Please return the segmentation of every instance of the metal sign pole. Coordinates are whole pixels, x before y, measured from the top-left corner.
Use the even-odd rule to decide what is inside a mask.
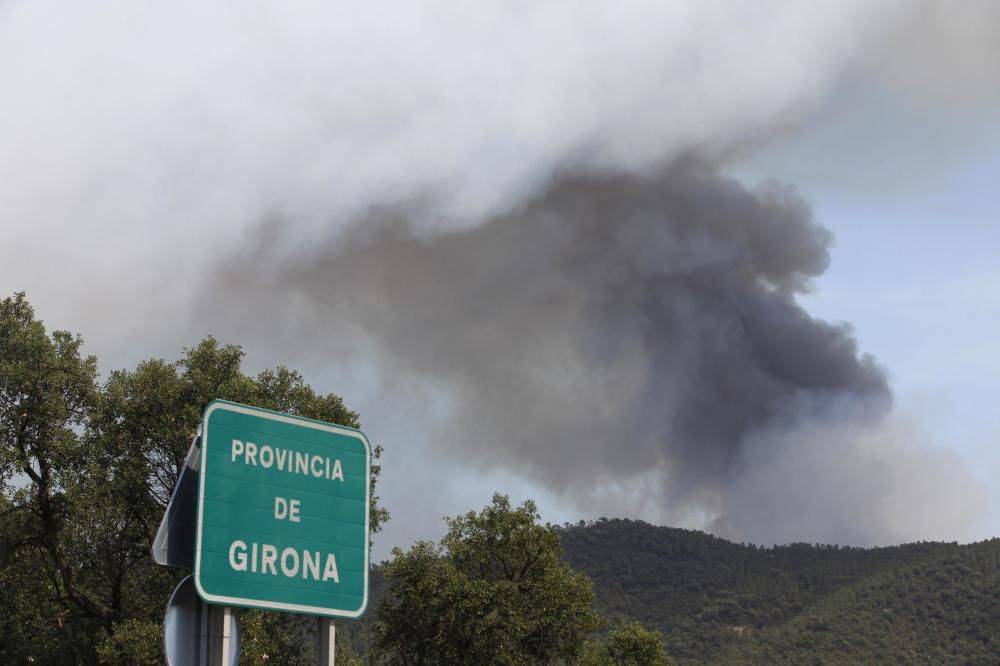
[[[200,632],[199,638],[198,661],[198,666],[209,666],[209,656],[210,652],[209,648],[211,643],[210,636],[210,607],[199,600],[200,608],[198,615],[198,620]]]
[[[209,605],[207,662],[208,666],[229,666],[237,655],[233,639],[233,625],[235,617],[232,607],[223,606]]]
[[[330,617],[319,617],[317,620],[317,662],[318,666],[334,666],[335,662],[335,623]]]

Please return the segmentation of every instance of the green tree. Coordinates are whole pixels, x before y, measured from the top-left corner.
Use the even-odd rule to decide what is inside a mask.
[[[507,496],[495,494],[491,504],[478,513],[472,512],[448,520],[448,531],[439,544],[420,542],[407,552],[396,549],[384,572],[392,590],[380,608],[375,640],[380,657],[402,664],[451,664],[460,663],[499,664],[568,663],[578,658],[587,635],[601,626],[601,619],[592,606],[593,595],[588,578],[576,573],[560,560],[558,535],[550,528],[539,525],[536,507],[531,500],[513,509]]]
[[[639,622],[622,620],[617,627],[610,632],[607,641],[607,649],[610,660],[616,666],[667,666],[672,663],[666,652],[666,648],[662,635],[658,632],[648,630]]]
[[[76,555],[93,547],[74,539],[67,528],[75,523],[76,490],[81,472],[88,467],[91,455],[79,436],[97,399],[96,358],[81,356],[82,338],[60,330],[49,336],[22,292],[0,302],[0,486],[4,494],[2,535],[3,589],[5,612],[17,613],[11,633],[4,636],[0,654],[7,660],[32,658],[52,663],[73,663],[82,652],[91,652],[102,628],[110,631],[117,614],[112,599],[97,589],[96,582],[77,564]],[[57,652],[52,646],[76,634],[74,649]]]
[[[162,630],[159,624],[134,619],[130,619],[115,626],[114,632],[97,646],[98,661],[103,665],[116,666],[160,665],[163,661]]]
[[[242,371],[243,349],[208,338],[184,352],[180,361],[149,360],[130,370],[113,371],[102,385],[97,380],[97,359],[81,355],[82,338],[62,330],[48,334],[22,292],[0,302],[0,605],[0,663],[88,664],[93,663],[160,663],[159,623],[171,589],[185,572],[154,566],[148,553],[158,524],[175,485],[205,404],[218,397],[357,427],[359,418],[335,394],[320,394],[305,383],[300,373],[282,366],[251,377]],[[253,625],[278,636],[274,642],[262,636],[260,643],[277,644],[282,654],[269,655],[275,664],[309,640],[291,643],[281,637],[308,634],[308,623],[288,615],[275,615]],[[372,465],[372,534],[389,518],[373,491],[381,468]]]
[[[611,630],[605,642],[589,640],[585,646],[579,661],[579,666],[671,666],[674,662],[668,657],[663,637],[659,632],[648,630],[638,621],[621,620],[617,626]]]

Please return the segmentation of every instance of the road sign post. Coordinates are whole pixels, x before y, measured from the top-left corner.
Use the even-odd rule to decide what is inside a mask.
[[[228,606],[218,606],[212,605],[208,607],[206,630],[203,636],[205,644],[203,652],[207,654],[207,666],[229,666],[238,662],[239,646],[235,637],[236,633],[236,619],[233,609]]]
[[[163,623],[164,655],[167,666],[234,666],[238,664],[241,645],[240,627],[236,614],[228,607],[208,605],[198,598],[191,576],[186,576],[176,587],[167,605]]]
[[[317,639],[316,644],[317,666],[334,666],[335,662],[335,644],[336,630],[335,625],[332,619],[328,617],[319,617],[317,621]]]
[[[296,612],[331,618],[360,618],[368,602],[370,444],[359,430],[223,401],[214,401],[205,410],[202,424],[194,580],[199,597],[212,604]]]

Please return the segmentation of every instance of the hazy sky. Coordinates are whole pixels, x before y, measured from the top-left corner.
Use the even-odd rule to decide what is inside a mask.
[[[572,3],[415,3],[390,9],[317,2],[288,6],[179,2],[153,9],[111,0],[87,7],[42,1],[0,3],[0,289],[26,292],[47,325],[80,331],[106,371],[152,356],[172,357],[208,333],[245,346],[250,370],[284,362],[360,411],[365,432],[386,448],[381,494],[393,516],[375,552],[441,531],[441,517],[481,506],[495,489],[538,500],[547,521],[618,515],[701,528],[742,540],[880,543],[922,538],[971,539],[1000,534],[1000,416],[992,404],[1000,386],[1000,202],[1000,5],[994,2],[845,2],[823,4],[787,2]],[[808,374],[835,358],[846,376]],[[894,406],[865,411],[891,391]]]

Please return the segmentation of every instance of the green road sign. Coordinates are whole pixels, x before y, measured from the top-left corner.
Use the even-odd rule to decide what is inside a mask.
[[[367,605],[369,557],[369,487],[370,445],[361,431],[327,423],[218,400],[205,409],[202,426],[194,580],[198,595],[210,603],[347,618],[361,617]]]

